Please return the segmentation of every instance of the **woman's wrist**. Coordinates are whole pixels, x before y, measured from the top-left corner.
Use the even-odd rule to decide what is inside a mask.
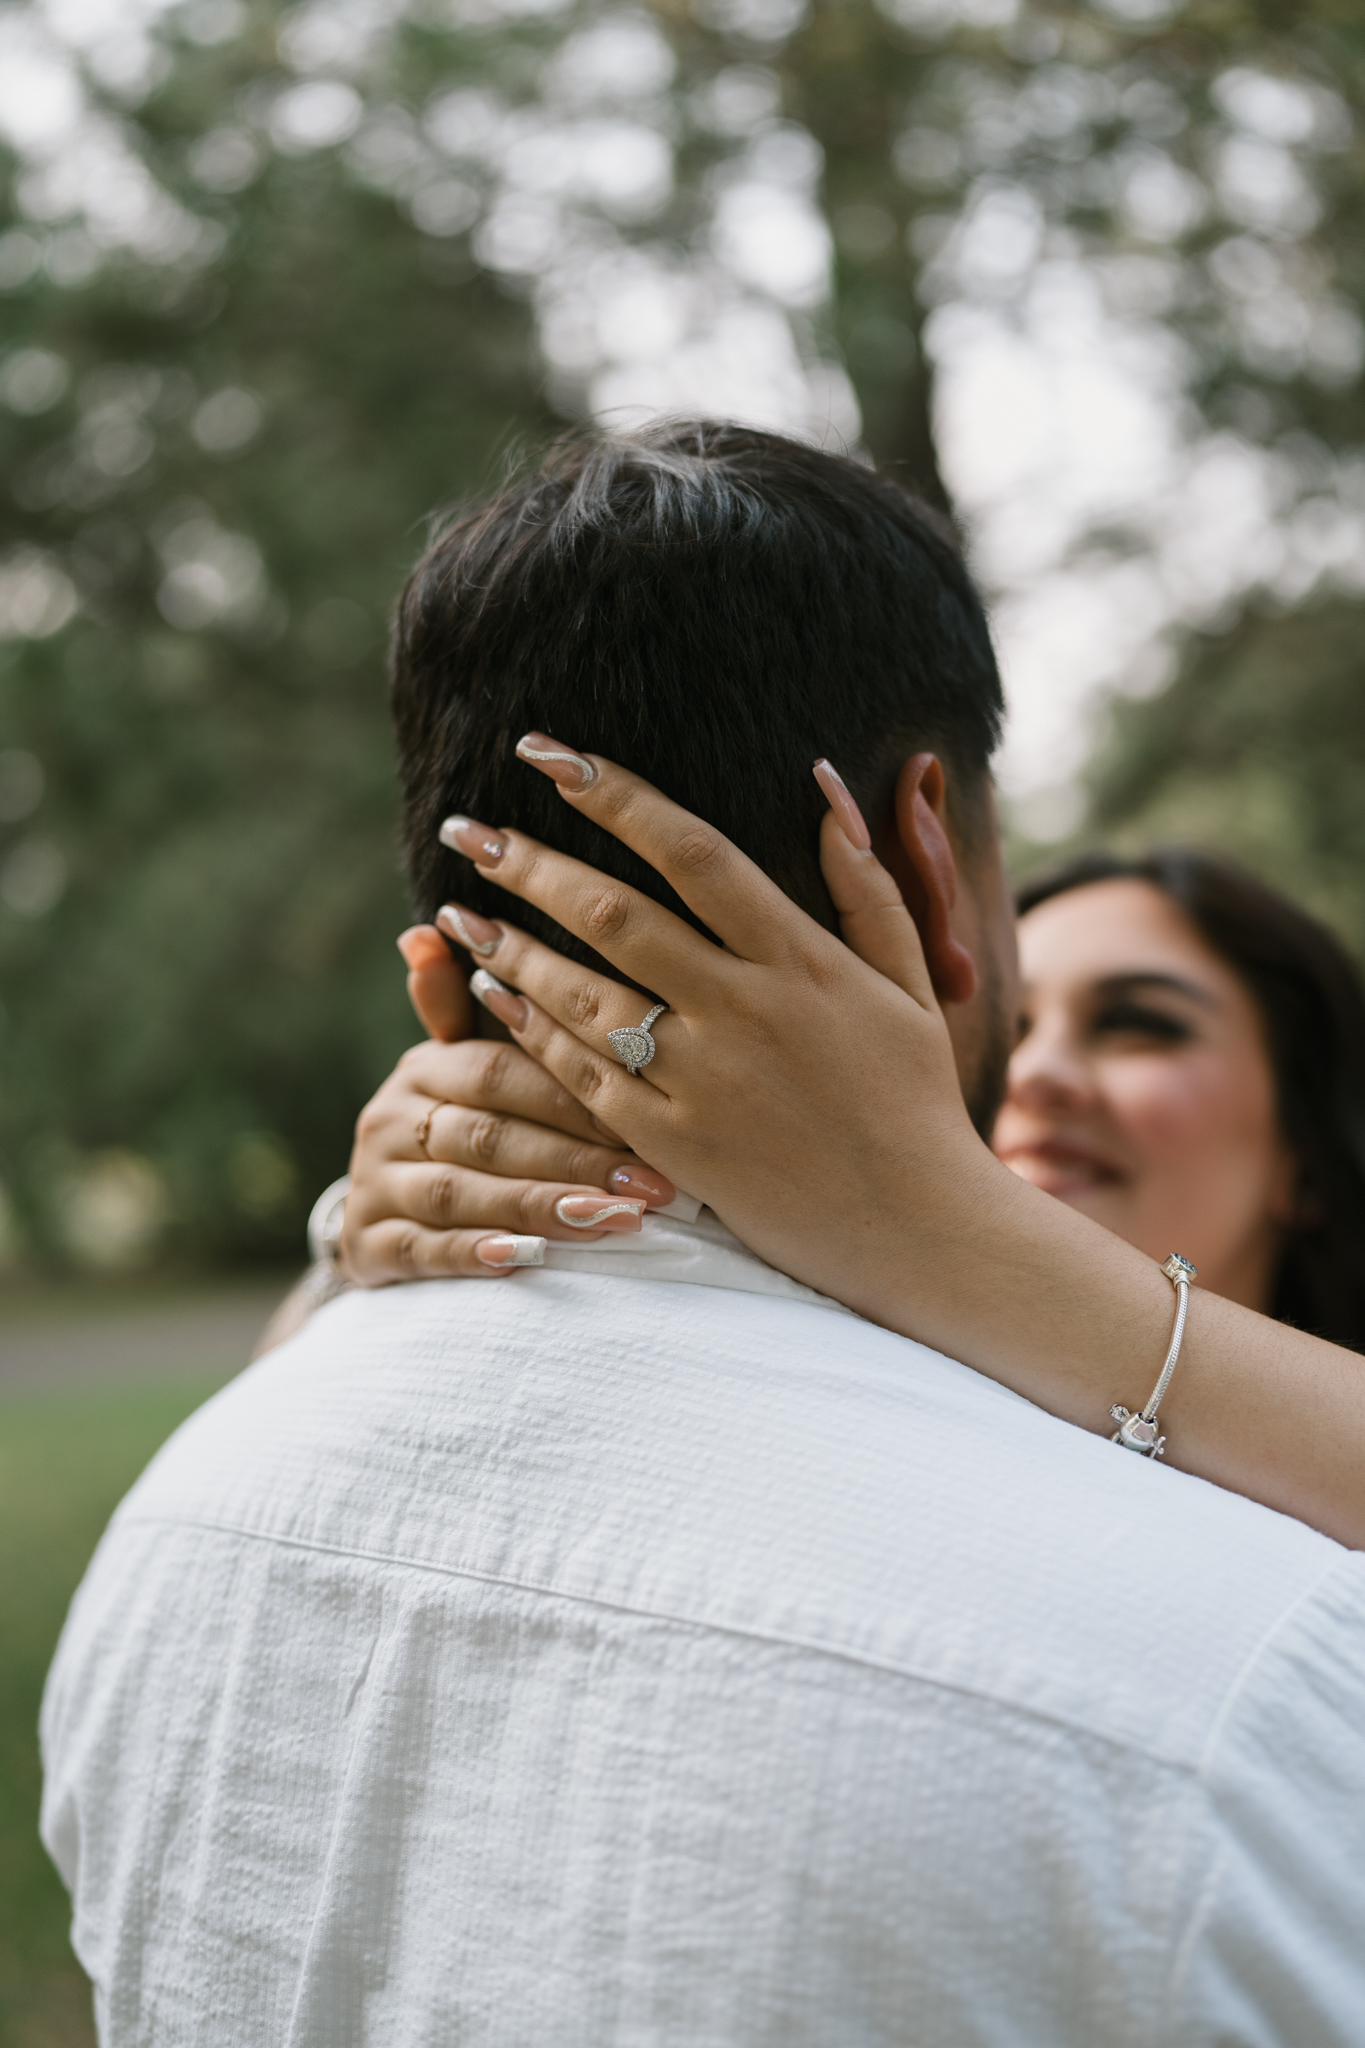
[[[1171,1327],[1171,1288],[1155,1263],[1099,1226],[1040,1192],[1002,1166],[978,1139],[938,1181],[942,1199],[928,1204],[922,1194],[887,1211],[887,1227],[859,1307],[873,1319],[961,1360],[1077,1425],[1107,1432],[1112,1404],[1150,1391]]]
[[[889,1207],[875,1265],[881,1278],[848,1303],[878,1322],[949,1354],[1072,1424],[1108,1436],[1114,1402],[1138,1407],[1152,1389],[1171,1336],[1172,1289],[1156,1260],[1012,1174],[983,1148],[967,1160],[932,1218],[920,1202]],[[1195,1287],[1191,1296],[1184,1348],[1160,1414],[1168,1437],[1165,1462],[1299,1518],[1348,1545],[1365,1548],[1365,1381],[1356,1355]]]

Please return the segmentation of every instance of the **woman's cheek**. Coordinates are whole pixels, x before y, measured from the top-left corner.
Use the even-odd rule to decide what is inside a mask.
[[[1245,1122],[1245,1098],[1239,1102],[1236,1081],[1222,1063],[1203,1059],[1196,1062],[1167,1057],[1125,1061],[1107,1091],[1113,1116],[1128,1143],[1133,1164],[1141,1176],[1163,1177],[1168,1170],[1186,1176],[1196,1161],[1206,1169],[1221,1163],[1220,1155],[1235,1143],[1235,1126]]]

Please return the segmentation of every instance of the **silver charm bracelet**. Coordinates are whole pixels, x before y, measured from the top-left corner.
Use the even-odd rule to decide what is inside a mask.
[[[1144,1457],[1162,1457],[1167,1439],[1158,1433],[1157,1416],[1159,1405],[1166,1392],[1180,1354],[1188,1309],[1190,1282],[1197,1277],[1197,1269],[1179,1254],[1171,1253],[1159,1268],[1175,1288],[1177,1299],[1175,1322],[1167,1354],[1157,1383],[1148,1401],[1141,1411],[1134,1413],[1119,1403],[1110,1409],[1111,1418],[1120,1425],[1110,1440]]]
[[[340,1242],[346,1202],[350,1187],[350,1176],[344,1176],[328,1186],[314,1204],[308,1220],[307,1231],[310,1264],[300,1284],[303,1294],[305,1314],[309,1314],[349,1288],[351,1284],[343,1274],[339,1264]]]

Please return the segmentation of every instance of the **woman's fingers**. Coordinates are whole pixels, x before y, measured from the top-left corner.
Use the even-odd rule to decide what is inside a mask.
[[[383,1150],[397,1157],[424,1157],[417,1126],[435,1104],[446,1102],[541,1126],[596,1147],[604,1136],[588,1111],[549,1073],[518,1047],[499,1040],[466,1040],[456,1046],[425,1042],[404,1053],[395,1073],[361,1115],[362,1133],[375,1125]]]
[[[573,1033],[585,1047],[620,1062],[620,1055],[609,1045],[610,1032],[639,1025],[649,1006],[641,994],[578,965],[515,927],[499,923],[497,943],[489,949],[488,962],[477,967],[470,984],[472,993],[488,1010],[522,1038],[524,998],[533,1000],[550,1018]],[[680,1027],[682,1018],[675,1018],[672,1030]],[[446,908],[439,914],[445,927]]]
[[[626,1197],[606,1188],[535,1180],[517,1180],[444,1164],[401,1163],[393,1165],[368,1189],[360,1215],[360,1227],[376,1209],[439,1230],[472,1228],[537,1235],[566,1243],[606,1233],[637,1233],[647,1205],[643,1197]],[[346,1222],[351,1221],[349,1197]]]
[[[403,932],[396,943],[408,969],[407,986],[408,996],[423,1026],[434,1041],[452,1043],[469,1036],[474,1013],[465,978],[436,926],[420,925]]]
[[[612,1196],[644,1199],[652,1208],[666,1206],[676,1195],[672,1183],[622,1150],[579,1140],[511,1115],[437,1102],[428,1113],[425,1152],[432,1164],[459,1166],[508,1181],[537,1182],[610,1190]]]
[[[407,1053],[359,1118],[342,1239],[342,1258],[350,1276],[366,1286],[419,1277],[487,1276],[519,1262],[538,1262],[546,1240],[589,1241],[611,1231],[637,1231],[645,1209],[666,1206],[676,1195],[672,1183],[624,1150],[606,1146],[591,1116],[538,1061],[513,1044],[468,1041],[454,1047],[429,1042]],[[545,1121],[537,1122],[522,1114],[528,1107]]]
[[[723,955],[721,949],[652,899],[520,833],[491,829],[465,818],[451,818],[441,828],[442,842],[474,862],[481,875],[543,910],[632,979],[660,993],[710,979]],[[458,904],[446,906],[441,927],[456,938],[459,923],[469,930],[470,913]]]
[[[927,1009],[938,1010],[918,932],[895,882],[869,847],[856,846],[838,812],[832,808],[822,822],[820,842],[821,867],[840,918],[841,936],[856,955]]]
[[[412,1280],[447,1278],[497,1278],[520,1267],[542,1264],[546,1241],[542,1236],[481,1229],[439,1231],[396,1217],[375,1224],[343,1241],[343,1265],[349,1277],[362,1286],[371,1287]]]
[[[670,800],[642,779],[602,757],[581,755],[543,734],[530,733],[517,744],[518,756],[556,781],[567,800],[642,857],[669,882],[689,908],[738,956],[757,961],[778,957],[789,920],[808,921],[766,874],[716,829]],[[647,985],[666,993],[655,977],[634,975]],[[621,964],[604,946],[597,949]]]
[[[343,1266],[350,1277],[366,1287],[421,1277],[477,1277],[511,1266],[542,1263],[546,1242],[592,1242],[616,1234],[638,1234],[647,1205],[642,1197],[629,1198],[614,1190],[552,1183],[519,1182],[455,1167],[404,1163],[370,1172],[348,1197],[341,1243]]]
[[[518,997],[519,1015],[507,1020],[521,1047],[606,1126],[621,1133],[639,1157],[650,1157],[650,1142],[667,1128],[669,1105],[665,1078],[661,1073],[658,1086],[641,1086],[682,1052],[676,1040],[670,1045],[664,1026],[681,1027],[682,1019],[661,1017],[653,1028],[660,1032],[656,1060],[633,1077],[609,1047],[590,1045],[526,997]]]

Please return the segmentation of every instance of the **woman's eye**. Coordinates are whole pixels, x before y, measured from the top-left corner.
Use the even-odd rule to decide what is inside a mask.
[[[1106,1008],[1095,1020],[1095,1029],[1102,1033],[1144,1038],[1168,1045],[1188,1042],[1194,1035],[1192,1028],[1182,1020],[1167,1013],[1135,1003],[1119,1003]]]

